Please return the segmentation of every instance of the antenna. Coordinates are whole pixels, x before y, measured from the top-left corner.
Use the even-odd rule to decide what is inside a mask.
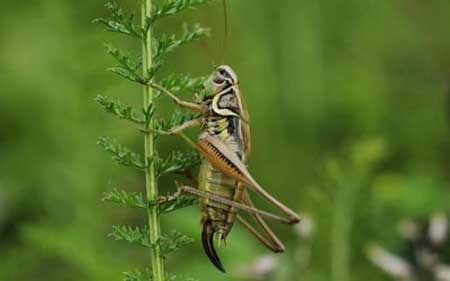
[[[222,0],[223,9],[224,23],[224,34],[222,50],[222,63],[225,64],[226,55],[228,40],[228,36],[229,32],[228,27],[228,13],[226,0]]]

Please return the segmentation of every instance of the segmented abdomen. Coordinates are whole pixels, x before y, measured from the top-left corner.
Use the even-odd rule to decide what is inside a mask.
[[[227,176],[216,169],[207,160],[203,160],[200,168],[199,183],[199,189],[219,196],[232,201],[238,201],[243,191],[243,186],[239,182],[232,178]],[[235,219],[237,209],[203,198],[200,202],[203,214],[203,221],[210,220],[212,225],[220,240],[224,240],[230,231]],[[241,127],[237,124],[240,120],[231,120],[236,117],[226,118],[211,118],[207,124],[207,132],[220,138],[226,144],[229,149],[233,151],[242,159],[243,151],[242,139],[239,133],[236,129]]]

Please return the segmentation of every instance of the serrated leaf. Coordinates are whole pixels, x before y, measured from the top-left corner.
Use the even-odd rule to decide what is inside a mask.
[[[155,247],[157,244],[160,248],[163,258],[169,254],[194,241],[193,239],[179,232],[174,230],[166,234],[162,234],[159,240],[154,244],[150,243],[149,236],[149,230],[147,226],[140,227],[124,226],[113,226],[113,230],[108,236],[112,237],[115,241],[125,241],[129,243],[137,244],[146,247]]]
[[[162,35],[159,39],[152,41],[154,42],[153,47],[153,60],[156,62],[160,61],[164,56],[172,52],[177,48],[183,45],[208,35],[209,29],[204,28],[197,24],[190,28],[186,25],[184,25],[183,31],[182,35],[178,38],[174,35]]]
[[[161,5],[156,5],[152,13],[152,16],[146,19],[146,29],[150,28],[150,27],[155,21],[165,17],[179,13],[187,9],[192,9],[203,4],[213,1],[211,0],[171,0],[169,1],[164,1]]]
[[[161,81],[161,86],[171,92],[181,94],[192,93],[196,93],[202,90],[204,84],[207,79],[208,78],[204,76],[200,77],[193,77],[187,74],[179,74],[175,75],[171,75]]]
[[[142,65],[142,59],[138,58],[133,58],[129,55],[128,55],[116,48],[110,44],[105,45],[107,53],[111,55],[119,64],[118,66],[110,67],[107,70],[112,72],[131,81],[143,84],[145,80],[141,77],[140,72]]]
[[[149,240],[148,235],[149,231],[147,226],[140,227],[136,226],[137,227],[127,226],[112,226],[113,230],[108,236],[112,237],[114,240],[119,241],[125,241],[131,243],[138,244],[142,246],[149,247],[151,244]]]
[[[147,128],[149,125],[155,113],[155,109],[153,103],[147,107],[147,109],[144,108],[143,110],[144,118],[144,122]]]
[[[111,99],[111,98],[105,96],[99,95],[96,97],[96,101],[102,106],[105,111],[106,112],[115,115],[121,119],[129,120],[130,121],[137,124],[143,124],[146,122],[137,116],[137,111],[135,110],[130,106],[122,106],[120,102],[121,101]]]
[[[165,174],[172,173],[183,173],[199,165],[201,160],[197,153],[191,151],[189,152],[174,151],[169,154],[169,156],[157,166],[157,173],[159,177]]]
[[[129,12],[125,10],[120,7],[114,2],[107,2],[105,5],[109,11],[110,10],[111,14],[110,18],[98,18],[93,20],[93,23],[98,23],[102,24],[106,26],[108,31],[115,32],[122,34],[129,35],[138,38],[143,38],[143,34],[144,30],[139,25],[135,24],[135,15],[133,12]]]
[[[124,166],[137,168],[142,169],[146,167],[140,156],[126,147],[122,145],[117,143],[117,142],[105,137],[100,137],[96,143],[101,146],[109,153],[112,155],[112,159],[119,164]]]
[[[145,209],[147,208],[147,204],[142,193],[129,193],[125,191],[121,190],[114,189],[113,191],[103,193],[102,201],[107,201],[115,203],[122,204],[122,205],[134,208],[141,208]]]
[[[189,112],[190,113],[184,113],[179,110],[175,110],[169,120],[159,119],[157,121],[155,125],[156,129],[159,130],[164,131],[168,131],[171,129],[180,125],[197,117],[198,116],[194,114]]]
[[[146,273],[142,273],[142,272],[138,270],[133,270],[135,271],[125,272],[123,274],[123,281],[151,281],[154,279],[151,277],[151,273],[148,269]]]
[[[191,277],[181,275],[177,275],[170,273],[167,276],[167,280],[170,281],[198,281],[198,280]]]
[[[183,208],[190,207],[190,206],[198,204],[198,202],[197,198],[189,195],[175,193],[177,194],[166,196],[169,197],[173,197],[173,199],[159,204],[158,200],[152,203],[149,203],[149,205],[153,205],[158,204],[159,212],[162,214],[166,214]]]
[[[144,78],[145,83],[147,83],[152,80],[158,71],[162,66],[162,61],[154,61],[152,65],[147,71]]]
[[[177,250],[186,245],[194,242],[195,241],[191,238],[177,231],[174,230],[169,233],[161,236],[159,243],[160,245],[163,256],[165,256]]]

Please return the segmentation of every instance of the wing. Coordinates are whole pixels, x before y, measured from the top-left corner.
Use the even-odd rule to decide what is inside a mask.
[[[235,92],[235,93],[238,100],[239,108],[240,108],[241,124],[241,129],[242,133],[246,159],[247,160],[250,154],[251,150],[251,138],[249,122],[249,116],[245,100],[239,88],[237,86]]]
[[[252,177],[247,169],[246,165],[241,161],[236,153],[229,149],[225,143],[218,137],[206,134],[201,137],[199,143],[199,148],[205,158],[209,162],[217,169],[223,173],[228,176],[236,179],[245,184],[252,186],[259,186],[256,182]]]

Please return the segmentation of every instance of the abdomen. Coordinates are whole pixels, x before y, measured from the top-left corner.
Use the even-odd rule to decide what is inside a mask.
[[[231,201],[238,201],[242,195],[243,185],[233,178],[227,176],[216,169],[206,160],[204,159],[201,165],[199,175],[199,189],[221,197]],[[215,231],[223,239],[227,236],[234,222],[237,210],[229,206],[212,201],[208,199],[202,198],[200,202],[203,215],[203,221],[210,220]],[[229,121],[224,119],[216,120],[216,122],[223,129],[219,131],[211,131],[208,133],[213,133],[223,141],[232,152],[235,152],[242,160],[243,150],[242,140],[236,132],[232,132],[225,124],[231,124]],[[231,125],[235,128],[239,128],[234,124]]]
[[[241,191],[239,187],[240,186],[237,181],[225,175],[214,168],[212,166],[208,161],[203,160],[200,168],[199,181],[199,189],[216,195],[231,201],[235,201],[240,197]],[[203,221],[210,220],[215,231],[219,235],[225,238],[231,229],[234,221],[236,210],[226,205],[204,198],[203,197],[200,201],[203,217]]]

